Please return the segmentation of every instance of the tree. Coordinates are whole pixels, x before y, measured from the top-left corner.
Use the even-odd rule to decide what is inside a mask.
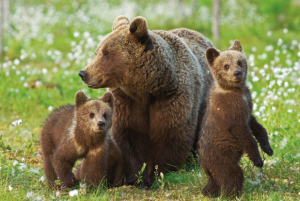
[[[212,27],[213,39],[215,44],[218,44],[219,40],[219,16],[220,4],[220,0],[213,0],[213,6]]]

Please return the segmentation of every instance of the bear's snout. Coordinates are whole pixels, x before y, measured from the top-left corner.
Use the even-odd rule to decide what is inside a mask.
[[[87,75],[86,71],[82,71],[82,69],[79,73],[80,78],[81,76],[82,81],[85,81],[87,77]]]
[[[99,128],[99,130],[105,130],[105,122],[103,121],[99,121],[97,124]]]
[[[240,79],[242,74],[242,72],[240,71],[236,71],[235,70],[234,75],[237,79]]]

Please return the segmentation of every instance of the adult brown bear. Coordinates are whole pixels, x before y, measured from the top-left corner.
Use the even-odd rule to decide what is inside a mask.
[[[189,153],[197,141],[201,120],[205,107],[205,97],[212,78],[205,57],[206,48],[214,46],[209,40],[197,32],[186,29],[179,29],[171,31],[151,31],[147,29],[147,21],[141,17],[137,17],[131,22],[124,16],[118,16],[113,24],[112,31],[101,43],[97,49],[95,59],[78,74],[89,88],[109,88],[114,96],[114,106],[113,123],[111,134],[121,150],[124,157],[124,172],[128,184],[134,184],[137,179],[135,175],[142,167],[143,163],[147,164],[143,176],[144,184],[151,185],[154,177],[154,168],[157,164],[160,172],[172,171],[183,165],[186,161]]]

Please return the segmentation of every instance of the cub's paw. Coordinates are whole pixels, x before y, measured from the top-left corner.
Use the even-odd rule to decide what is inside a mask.
[[[264,163],[262,159],[260,158],[258,159],[252,160],[254,164],[254,166],[259,167],[263,167]]]
[[[273,155],[273,151],[271,147],[269,146],[271,145],[266,145],[261,147],[262,149],[267,155],[272,156]]]

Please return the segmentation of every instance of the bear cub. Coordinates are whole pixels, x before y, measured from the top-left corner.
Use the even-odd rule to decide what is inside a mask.
[[[57,177],[63,182],[61,188],[68,188],[73,187],[78,184],[78,180],[84,180],[88,184],[98,185],[103,179],[107,179],[108,183],[115,185],[119,184],[122,180],[123,162],[122,154],[111,138],[109,132],[112,123],[113,101],[113,94],[107,91],[100,99],[96,100],[89,99],[82,91],[78,91],[75,96],[75,105],[69,105],[61,107],[50,114],[46,120],[41,133],[41,143],[43,158],[43,169],[49,185],[54,187]],[[72,171],[76,159],[84,158],[79,168],[77,168],[76,178]]]
[[[202,193],[206,196],[218,196],[222,193],[225,197],[238,196],[241,192],[243,185],[243,172],[238,163],[245,151],[256,167],[263,167],[263,161],[259,152],[257,142],[254,137],[258,140],[262,148],[268,155],[272,155],[273,151],[269,143],[266,130],[258,123],[252,113],[252,101],[250,92],[246,85],[247,69],[247,62],[239,41],[235,40],[232,46],[226,51],[220,52],[213,48],[208,48],[206,52],[206,58],[210,67],[215,80],[211,88],[207,97],[207,106],[201,128],[199,144],[199,153],[201,165],[209,179],[207,185],[203,188]]]

